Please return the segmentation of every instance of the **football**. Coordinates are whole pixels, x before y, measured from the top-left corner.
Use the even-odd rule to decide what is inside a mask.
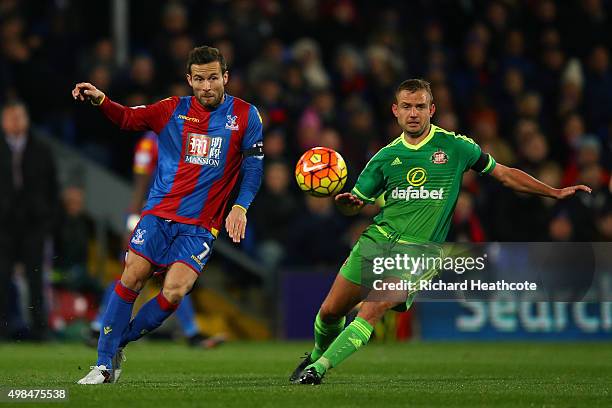
[[[347,167],[345,162],[341,155],[332,149],[325,147],[314,147],[303,154],[297,163],[295,170],[295,175],[297,183],[301,190],[316,197],[325,197],[332,196],[340,192],[344,185],[347,179]]]

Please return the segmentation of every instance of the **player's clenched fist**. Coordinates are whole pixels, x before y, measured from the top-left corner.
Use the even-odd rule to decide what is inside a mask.
[[[96,105],[100,105],[104,100],[105,94],[90,83],[84,82],[86,83],[77,83],[72,91],[72,95],[75,100],[83,101],[90,100],[92,104]]]

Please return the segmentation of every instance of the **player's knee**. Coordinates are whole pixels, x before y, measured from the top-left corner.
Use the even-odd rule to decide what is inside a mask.
[[[191,283],[183,282],[165,282],[163,289],[163,294],[166,299],[172,304],[176,304],[180,303],[185,296],[191,289],[193,285]]]
[[[341,319],[344,315],[336,308],[328,302],[324,302],[321,307],[319,311],[319,316],[322,321],[326,323],[333,323]]]
[[[398,302],[384,301],[380,302],[364,302],[362,307],[358,314],[358,316],[369,322],[373,326],[380,320],[387,310],[389,310],[398,305]]]
[[[124,271],[121,278],[121,281],[124,286],[135,291],[140,291],[146,282],[151,272],[151,265],[145,260],[136,256],[129,254],[126,260]]]
[[[138,271],[132,268],[129,268],[126,264],[126,268],[123,273],[121,279],[121,283],[126,287],[132,290],[137,292],[141,290],[146,282],[146,277],[144,274],[138,273]]]

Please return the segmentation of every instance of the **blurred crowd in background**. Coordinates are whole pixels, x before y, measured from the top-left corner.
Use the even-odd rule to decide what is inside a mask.
[[[309,0],[164,1],[136,0],[129,1],[129,64],[118,66],[110,30],[111,2],[82,2],[63,0],[47,2],[0,0],[0,104],[18,98],[26,103],[33,124],[125,178],[129,179],[136,136],[121,132],[92,107],[74,103],[69,94],[75,82],[90,81],[123,105],[147,104],[171,95],[190,95],[185,78],[185,61],[192,47],[205,44],[218,47],[228,60],[230,79],[226,92],[256,104],[264,120],[266,164],[264,184],[249,213],[250,238],[244,248],[270,266],[337,266],[377,210],[374,206],[355,219],[338,216],[331,199],[311,198],[299,192],[293,180],[293,166],[304,150],[321,145],[338,150],[349,164],[349,189],[370,156],[401,133],[391,112],[395,88],[404,78],[421,77],[431,82],[437,110],[432,123],[473,138],[500,163],[521,168],[556,188],[580,182],[593,187],[592,195],[582,194],[563,202],[512,193],[490,179],[467,172],[448,240],[467,241],[612,241],[611,163],[612,130],[611,3],[604,0],[407,1]],[[85,221],[75,222],[74,204],[83,199],[73,190],[65,191],[64,219],[73,222],[58,235],[68,242],[74,234],[84,234]]]

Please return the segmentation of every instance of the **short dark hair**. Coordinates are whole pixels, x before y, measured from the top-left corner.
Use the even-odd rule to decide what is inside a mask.
[[[402,82],[397,88],[395,93],[396,99],[400,92],[405,90],[411,93],[421,90],[425,90],[429,94],[430,98],[430,104],[433,103],[433,95],[430,84],[429,82],[422,79],[416,78],[408,79]]]
[[[188,57],[186,66],[188,74],[191,74],[191,66],[194,64],[200,65],[201,64],[206,64],[217,61],[220,64],[222,73],[223,75],[227,70],[227,64],[224,57],[218,49],[213,47],[205,46],[201,46],[195,48],[191,50]]]

